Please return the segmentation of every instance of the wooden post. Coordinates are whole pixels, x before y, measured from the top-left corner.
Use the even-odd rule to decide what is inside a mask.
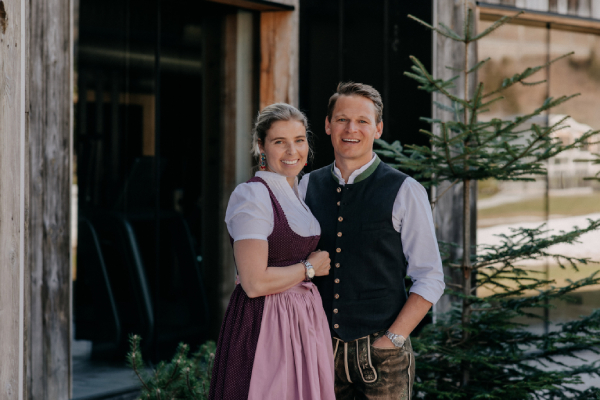
[[[434,219],[438,240],[455,243],[462,243],[463,190],[462,185],[458,184],[451,188],[438,202],[434,210]],[[463,44],[434,33],[433,38],[433,73],[436,78],[448,79],[457,74],[455,71],[463,68],[465,61],[461,56],[464,52]],[[462,35],[464,16],[464,0],[434,0],[434,26],[441,22],[445,24]],[[471,184],[470,201],[471,216],[470,220],[471,230],[471,245],[476,245],[476,204],[477,184]],[[435,312],[444,312],[450,309],[450,300],[444,295],[435,306]],[[448,119],[448,114],[440,111],[433,105],[432,114],[433,119]],[[462,97],[464,82],[461,77],[455,88],[450,91],[457,96]],[[470,51],[469,64],[474,65],[477,55],[475,45]],[[446,275],[456,274],[454,282],[460,282],[461,271],[454,271],[444,270]],[[448,104],[447,98],[438,94],[434,94],[433,100],[441,103]],[[472,92],[475,86],[476,76],[472,76],[468,86]],[[449,183],[446,183],[437,188],[437,193],[442,193]],[[475,1],[467,0],[471,7],[475,7]],[[460,258],[461,254],[452,255]],[[448,67],[456,68],[451,71]]]
[[[32,2],[28,24],[30,30],[29,67],[28,79],[29,89],[29,142],[30,194],[28,251],[31,301],[30,307],[26,312],[26,322],[29,333],[26,338],[30,352],[26,381],[28,392],[27,399],[69,399],[71,391],[71,277],[70,230],[72,115],[72,36],[71,29],[72,13],[70,0],[48,0],[41,2]]]
[[[299,0],[279,1],[295,7],[294,11],[261,12],[260,31],[260,51],[261,55],[260,70],[260,102],[259,106],[261,110],[267,105],[277,102],[285,102],[297,107],[299,99],[298,89],[299,85],[299,60],[298,56],[299,46]]]
[[[27,189],[25,182],[27,161],[26,146],[26,83],[27,63],[26,16],[28,1],[22,0],[0,1],[0,205],[0,398],[10,400],[23,398],[24,389],[23,380],[25,364],[24,331],[25,297],[26,229]]]

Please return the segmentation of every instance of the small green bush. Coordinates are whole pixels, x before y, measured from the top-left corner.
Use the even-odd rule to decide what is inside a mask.
[[[130,351],[127,356],[128,363],[141,381],[141,391],[140,400],[169,400],[173,399],[182,400],[204,400],[208,399],[210,383],[215,356],[216,346],[214,341],[209,341],[199,347],[198,351],[189,356],[190,345],[180,343],[175,355],[170,362],[161,361],[154,370],[149,371],[144,364],[139,344],[142,338],[138,335],[130,335]]]

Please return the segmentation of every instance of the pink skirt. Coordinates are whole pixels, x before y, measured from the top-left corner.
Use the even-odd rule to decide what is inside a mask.
[[[332,341],[327,320],[317,288],[310,282],[303,282],[279,294],[266,296],[264,306],[261,327],[250,381],[249,400],[335,400],[334,385],[334,371]]]

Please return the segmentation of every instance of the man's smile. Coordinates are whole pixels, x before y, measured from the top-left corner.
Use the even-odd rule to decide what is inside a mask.
[[[342,139],[343,142],[354,143],[358,143],[361,141],[357,139]]]

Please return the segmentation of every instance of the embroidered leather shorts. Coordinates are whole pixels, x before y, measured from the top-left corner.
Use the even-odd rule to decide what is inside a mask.
[[[407,338],[404,348],[376,348],[372,346],[373,342],[383,335],[383,331],[349,342],[345,342],[337,338],[333,338],[335,377],[335,392],[337,400],[349,400],[362,399],[375,400],[410,399],[412,394],[412,387],[414,382],[415,368],[414,356],[410,340]]]

